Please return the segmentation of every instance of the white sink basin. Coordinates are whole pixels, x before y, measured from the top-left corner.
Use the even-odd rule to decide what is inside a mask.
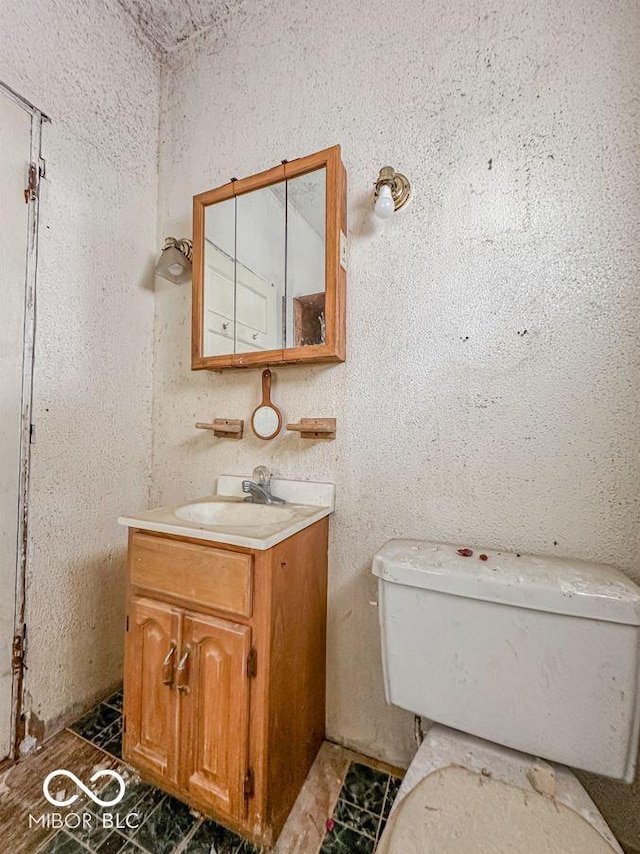
[[[264,505],[245,502],[241,483],[247,476],[223,475],[218,477],[216,493],[184,503],[162,507],[119,518],[119,523],[132,528],[233,545],[259,550],[266,550],[332,513],[335,505],[335,488],[333,484],[279,479],[272,479],[272,493],[284,499],[286,504]]]
[[[214,526],[251,527],[277,524],[292,520],[297,515],[294,511],[280,505],[263,505],[244,502],[240,503],[224,501],[209,501],[189,504],[178,507],[174,510],[175,516],[180,519],[201,524]]]

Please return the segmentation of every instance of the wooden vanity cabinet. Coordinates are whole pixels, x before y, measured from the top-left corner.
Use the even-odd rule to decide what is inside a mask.
[[[253,841],[268,846],[275,841],[324,739],[328,519],[323,519],[266,551],[259,551],[132,529],[129,538],[125,660],[123,757],[149,781]]]

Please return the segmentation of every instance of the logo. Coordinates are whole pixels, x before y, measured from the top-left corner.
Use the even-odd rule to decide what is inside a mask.
[[[103,807],[110,807],[119,803],[125,795],[125,781],[119,773],[113,770],[99,770],[92,775],[89,782],[93,783],[102,778],[108,777],[117,781],[119,785],[119,792],[115,797],[109,800],[102,800],[92,790],[86,786],[71,772],[65,769],[57,769],[48,774],[43,783],[43,794],[50,804],[57,807],[64,806],[69,806],[79,799],[77,792],[64,800],[56,800],[49,791],[51,781],[57,777],[67,777],[97,805]]]
[[[68,811],[43,813],[39,815],[28,814],[29,829],[35,827],[43,830],[62,829],[75,830],[81,827],[88,831],[99,828],[118,829],[137,829],[140,825],[140,815],[137,811],[124,814],[103,811],[92,813],[82,806],[79,812]],[[113,770],[98,770],[91,777],[88,783],[95,783],[104,778],[117,781],[118,794],[109,799],[103,799],[71,772],[65,769],[57,769],[47,775],[42,786],[43,795],[49,803],[55,807],[68,807],[79,799],[80,795],[76,792],[66,797],[66,791],[58,792],[60,799],[56,799],[50,790],[55,786],[54,780],[61,777],[69,780],[95,804],[104,808],[112,807],[121,802],[125,793],[126,777]]]

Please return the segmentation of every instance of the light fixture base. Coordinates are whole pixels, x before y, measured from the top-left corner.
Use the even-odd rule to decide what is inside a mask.
[[[174,248],[178,249],[189,261],[192,261],[193,251],[193,247],[192,240],[185,238],[179,239],[172,237],[166,237],[163,249]]]
[[[405,175],[395,171],[393,167],[386,166],[381,168],[379,174],[375,190],[375,199],[378,197],[381,187],[386,185],[390,188],[396,211],[403,207],[409,198],[411,190],[410,184]]]

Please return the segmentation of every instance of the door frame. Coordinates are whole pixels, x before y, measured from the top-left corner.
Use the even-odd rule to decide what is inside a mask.
[[[31,455],[31,445],[35,439],[32,418],[34,359],[34,352],[36,325],[36,286],[40,183],[44,173],[44,162],[41,151],[42,123],[50,121],[48,116],[6,84],[0,81],[0,96],[6,96],[31,115],[30,142],[30,175],[25,177],[28,185],[25,190],[25,200],[28,206],[27,219],[27,246],[25,264],[25,298],[21,400],[20,468],[19,480],[16,582],[12,674],[11,742],[9,759],[18,759],[19,747],[24,734],[24,723],[22,719],[26,632],[25,616],[27,587],[26,580],[28,533],[28,502]]]

